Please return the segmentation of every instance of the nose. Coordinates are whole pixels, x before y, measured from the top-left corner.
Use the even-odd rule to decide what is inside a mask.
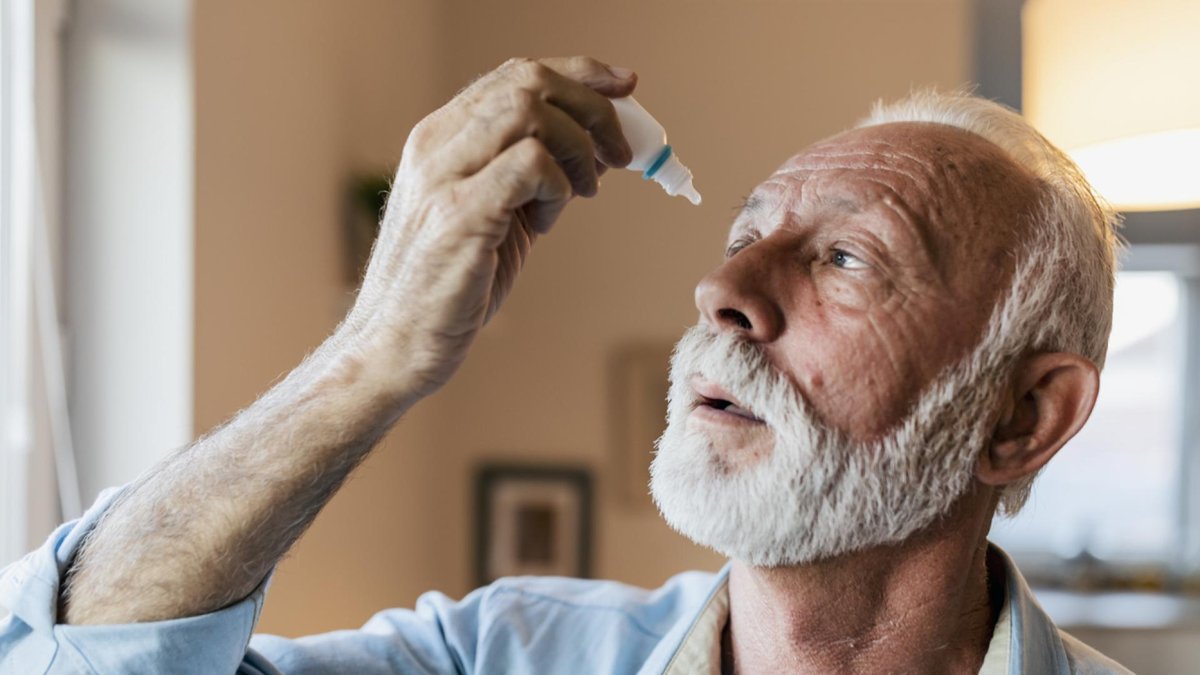
[[[728,330],[742,332],[745,338],[754,342],[769,343],[777,339],[784,328],[783,313],[771,290],[772,274],[765,252],[767,242],[762,241],[730,258],[700,281],[695,290],[695,303],[701,314],[701,320],[716,330]]]

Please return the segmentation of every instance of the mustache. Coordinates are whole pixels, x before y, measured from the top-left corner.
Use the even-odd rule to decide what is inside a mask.
[[[722,386],[752,413],[772,426],[792,424],[798,415],[808,427],[826,428],[792,379],[774,363],[763,346],[746,339],[736,331],[715,331],[702,323],[687,329],[673,351],[670,373],[671,398],[680,404],[695,404],[697,395],[687,382],[695,375]]]

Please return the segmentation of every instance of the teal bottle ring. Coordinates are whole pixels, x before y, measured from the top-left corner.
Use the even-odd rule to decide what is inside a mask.
[[[644,172],[642,178],[649,181],[668,159],[672,153],[672,149],[670,145],[666,145],[655,160]]]

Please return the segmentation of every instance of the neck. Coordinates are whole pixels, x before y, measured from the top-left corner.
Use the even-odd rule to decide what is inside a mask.
[[[979,672],[1002,602],[1002,581],[989,590],[986,537],[994,505],[983,494],[967,495],[944,520],[902,543],[877,547],[801,566],[769,568],[753,567],[735,561],[730,574],[730,615],[727,645],[738,673],[800,672],[901,672],[946,673]]]

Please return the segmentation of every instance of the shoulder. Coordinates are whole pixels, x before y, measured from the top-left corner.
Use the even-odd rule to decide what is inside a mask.
[[[633,629],[661,638],[683,615],[687,615],[703,603],[718,580],[718,574],[701,572],[685,572],[670,578],[661,587],[651,590],[614,581],[550,577],[512,577],[499,580],[487,587],[481,600],[481,612],[490,615],[506,616],[527,613],[565,618],[576,616],[627,622]]]
[[[650,590],[617,582],[551,577],[517,577],[501,579],[457,602],[436,593],[425,594],[418,603],[418,612],[434,616],[444,638],[468,672],[483,664],[507,663],[509,672],[570,672],[582,662],[590,664],[589,672],[636,672],[664,638],[679,624],[692,619],[720,579],[718,574],[690,572],[674,576],[658,589]]]
[[[1071,673],[1081,675],[1133,675],[1131,671],[1063,630],[1059,628],[1059,634],[1069,661]]]
[[[648,590],[616,582],[547,577],[504,578],[456,600],[436,591],[422,595],[413,609],[390,609],[379,612],[358,630],[339,631],[297,639],[255,635],[251,659],[260,658],[282,672],[404,672],[451,673],[496,672],[498,663],[509,673],[592,672],[600,673],[635,672],[676,624],[689,620],[719,578],[714,574],[684,573],[669,580],[657,590]]]

